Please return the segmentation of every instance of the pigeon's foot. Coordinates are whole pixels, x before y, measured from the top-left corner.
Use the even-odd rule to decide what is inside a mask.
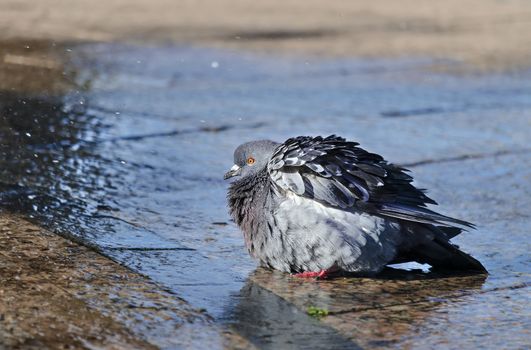
[[[334,275],[339,271],[335,268],[330,268],[332,269],[319,270],[321,271],[313,272],[309,271],[300,273],[293,274],[294,277],[301,278],[311,278],[322,279],[326,279]]]

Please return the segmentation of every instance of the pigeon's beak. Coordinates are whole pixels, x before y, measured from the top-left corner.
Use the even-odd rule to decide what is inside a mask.
[[[225,172],[224,179],[226,180],[232,177],[240,175],[241,171],[241,167],[240,167],[237,165],[233,165],[231,169],[226,173]]]

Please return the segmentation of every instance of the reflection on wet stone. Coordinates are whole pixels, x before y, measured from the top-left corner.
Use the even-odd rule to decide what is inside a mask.
[[[349,341],[341,336],[333,328],[325,327],[316,320],[311,318],[303,311],[293,306],[289,300],[285,300],[249,279],[238,295],[234,296],[235,307],[228,310],[224,317],[234,329],[262,349],[331,349],[357,349],[358,347],[353,341]]]
[[[486,277],[485,275],[447,276],[429,273],[397,271],[390,269],[378,278],[341,278],[325,281],[312,281],[297,279],[285,274],[259,269],[250,277],[253,283],[274,293],[304,311],[313,306],[327,311],[328,315],[322,318],[321,321],[339,331],[345,337],[351,339],[364,347],[384,347],[394,344],[400,344],[415,334],[415,329],[427,326],[431,323],[430,317],[436,316],[439,308],[443,308],[450,303],[458,304],[468,296],[480,292]]]

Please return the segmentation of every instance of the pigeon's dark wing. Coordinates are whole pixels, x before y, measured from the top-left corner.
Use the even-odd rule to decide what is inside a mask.
[[[418,189],[411,184],[413,178],[408,175],[406,169],[388,163],[380,156],[366,151],[358,146],[358,143],[347,141],[343,138],[332,135],[325,138],[319,137],[299,137],[289,139],[277,148],[268,164],[268,170],[274,185],[284,190],[319,201],[328,205],[345,209],[353,207],[377,214],[416,222],[446,226],[460,225],[474,227],[470,223],[439,214],[426,208],[427,204],[437,203],[425,195],[423,189]]]

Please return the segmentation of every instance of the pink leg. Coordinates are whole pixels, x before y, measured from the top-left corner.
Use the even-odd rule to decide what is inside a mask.
[[[293,274],[294,277],[301,278],[310,278],[325,279],[335,272],[337,272],[337,269],[332,268],[325,270],[321,270],[317,272],[313,272],[309,271],[300,273]]]

